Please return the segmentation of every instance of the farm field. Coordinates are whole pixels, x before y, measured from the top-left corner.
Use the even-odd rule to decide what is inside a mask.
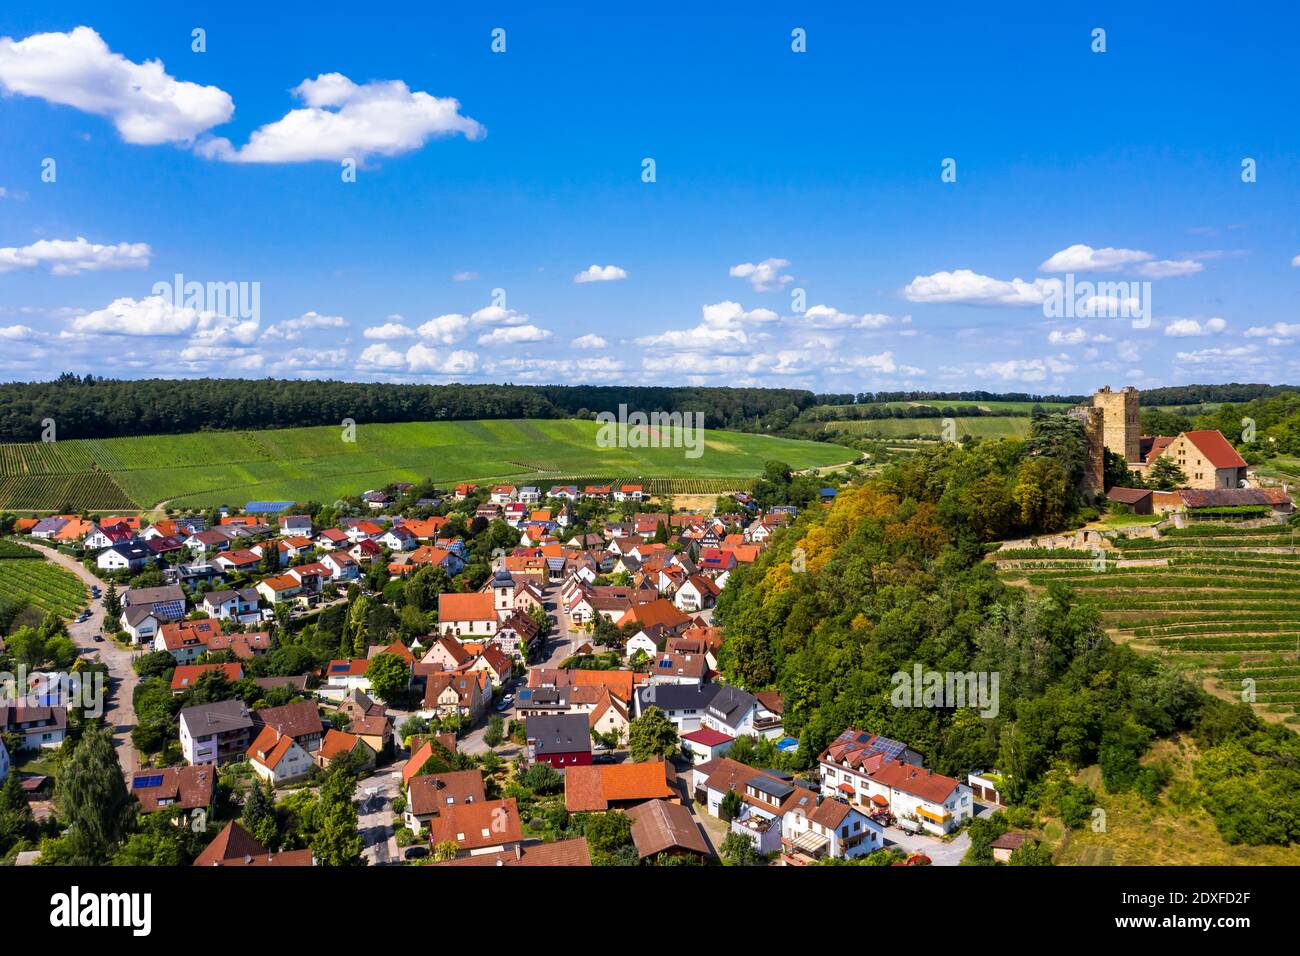
[[[854,452],[839,446],[723,431],[706,431],[702,456],[687,459],[684,448],[601,448],[596,443],[599,426],[594,421],[533,419],[372,424],[356,426],[355,442],[344,442],[339,426],[234,432],[210,432],[0,446],[0,510],[109,510],[148,509],[164,503],[182,508],[244,503],[250,500],[331,500],[394,482],[430,478],[439,483],[504,480],[541,483],[574,481],[576,475],[604,481],[631,479],[672,482],[649,490],[667,493],[715,493],[747,487],[768,460],[779,459],[797,469],[835,464],[851,459]]]
[[[71,617],[86,605],[86,590],[81,581],[68,571],[40,558],[39,553],[19,554],[6,550],[0,552],[0,602],[9,603],[28,604],[63,617]]]
[[[942,436],[943,418],[906,418],[870,419],[809,423],[800,426],[809,434],[821,433],[859,437],[901,438],[916,436],[938,439]],[[958,438],[967,435],[984,438],[1025,437],[1029,432],[1031,420],[1026,416],[959,416],[954,418]]]
[[[1210,522],[1164,532],[1162,539],[1121,539],[1107,552],[1104,571],[1093,570],[1092,552],[1070,551],[994,554],[992,558],[1004,579],[1039,590],[1055,580],[1069,584],[1084,602],[1095,605],[1111,638],[1146,652],[1176,657],[1204,678],[1206,689],[1227,699],[1248,700],[1267,718],[1300,724],[1300,540],[1291,524],[1248,529]]]
[[[904,401],[822,406],[839,409],[858,409],[867,407],[904,408],[930,407],[938,409],[951,407],[957,409],[974,407],[985,410],[1021,413],[1027,416],[1036,405],[1048,410],[1058,410],[1070,407],[1069,403],[998,401],[952,400],[935,400],[931,401]]]

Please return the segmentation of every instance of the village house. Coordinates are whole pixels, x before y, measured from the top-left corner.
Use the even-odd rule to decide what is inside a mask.
[[[213,672],[222,674],[226,680],[232,683],[243,679],[243,667],[237,663],[221,664],[179,665],[173,671],[171,683],[171,690],[173,695],[180,695],[192,688],[203,674]]]
[[[682,752],[689,757],[696,766],[725,756],[736,738],[708,727],[701,727],[694,731],[680,736]]]
[[[310,515],[280,515],[277,520],[280,536],[303,536],[310,537],[313,533],[313,523]]]
[[[292,576],[286,574],[266,578],[256,584],[255,588],[260,596],[273,606],[295,600],[303,591],[301,582]]]
[[[248,709],[241,700],[230,700],[183,709],[179,716],[179,735],[184,759],[191,765],[214,763],[220,764],[242,757],[250,744],[254,722]]]
[[[56,748],[62,745],[67,733],[67,709],[60,706],[24,706],[12,705],[0,705],[0,733],[15,735],[18,741],[16,749],[20,751],[31,751]]]
[[[418,713],[423,718],[452,716],[474,720],[481,716],[491,698],[491,684],[487,674],[480,672],[440,672],[427,675],[422,708]]]
[[[373,769],[377,759],[377,751],[368,744],[361,735],[351,732],[343,732],[331,727],[326,731],[319,748],[313,755],[314,762],[322,769],[328,770],[334,760],[345,755],[352,755],[357,761],[358,765],[365,769]]]
[[[625,810],[650,800],[660,799],[679,804],[681,798],[676,786],[676,775],[671,763],[662,759],[638,763],[571,765],[565,771],[565,805],[569,812],[602,812],[615,809]]]
[[[172,622],[162,625],[153,641],[153,650],[158,651],[166,651],[172,654],[178,664],[188,664],[208,653],[210,640],[222,633],[221,621],[213,619],[201,619]]]
[[[681,653],[666,651],[657,656],[650,669],[650,683],[655,685],[672,684],[700,684],[704,682],[708,671],[707,660],[703,654]]]
[[[680,736],[699,729],[708,706],[722,689],[722,685],[711,684],[653,684],[638,689],[635,698],[635,714],[639,717],[651,707],[657,707],[674,725]]]
[[[521,823],[515,800],[510,798],[502,800],[487,800],[455,804],[447,807],[428,821],[429,841],[432,848],[454,845],[457,858],[516,849],[523,839]]]
[[[309,752],[313,752],[319,748],[324,733],[324,729],[316,704],[310,701],[300,701],[277,707],[267,708],[254,712],[254,718],[257,723],[272,727],[279,735],[291,737]]]
[[[114,545],[104,550],[97,556],[96,563],[99,569],[106,572],[123,571],[135,572],[143,569],[153,561],[154,553],[146,544],[131,542]]]
[[[407,828],[418,834],[428,830],[431,820],[453,806],[486,802],[486,797],[482,773],[477,770],[466,770],[414,776],[407,783],[407,804],[403,814],[403,821]]]
[[[463,641],[492,636],[496,633],[499,621],[492,593],[455,593],[445,592],[440,594],[438,611],[439,631],[442,636],[453,636]]]
[[[807,865],[823,858],[850,859],[868,855],[884,845],[884,829],[881,824],[841,799],[823,797],[800,787],[782,806],[781,844],[784,860],[795,865]]]
[[[277,787],[301,780],[308,776],[315,765],[310,753],[290,736],[278,733],[274,727],[268,725],[262,727],[245,753],[254,771],[259,777]]]
[[[588,765],[592,763],[591,738],[588,721],[582,714],[564,714],[566,715],[534,716],[526,719],[526,734],[529,758],[536,762],[545,762],[558,770],[577,765]]]
[[[340,696],[358,690],[368,693],[371,689],[371,684],[367,674],[370,660],[364,659],[336,659],[329,662],[324,675],[326,683],[322,690],[334,692]]]
[[[928,832],[943,835],[957,828],[973,814],[972,789],[958,781],[922,768],[920,754],[898,742],[848,727],[818,757],[823,793],[829,796],[838,794],[857,807],[888,809],[895,817],[915,821]]]
[[[272,853],[259,843],[236,822],[231,821],[195,860],[194,866],[220,866],[241,867],[282,866],[299,867],[316,865],[311,850],[297,850]]]
[[[689,576],[677,589],[674,595],[674,605],[683,612],[692,613],[713,607],[721,589],[713,579],[701,574]]]
[[[186,825],[198,810],[204,817],[215,801],[216,787],[216,774],[209,766],[184,766],[186,767],[151,769],[134,773],[131,778],[130,790],[144,813],[166,812],[174,825]]]
[[[238,620],[243,623],[257,618],[257,592],[252,588],[240,588],[239,591],[210,591],[203,596],[203,613],[209,617],[224,620]]]
[[[661,854],[672,856],[693,856],[703,858],[711,855],[709,845],[690,811],[679,804],[657,799],[644,802],[627,810],[626,814],[631,822],[631,835],[639,858],[657,857]]]

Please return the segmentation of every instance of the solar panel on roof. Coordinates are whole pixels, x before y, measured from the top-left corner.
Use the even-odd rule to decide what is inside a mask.
[[[345,664],[335,664],[330,667],[331,672],[337,672],[346,671],[349,669],[349,665]]]
[[[163,775],[150,775],[146,776],[133,778],[133,788],[138,789],[151,788],[156,787],[161,785],[163,781]]]

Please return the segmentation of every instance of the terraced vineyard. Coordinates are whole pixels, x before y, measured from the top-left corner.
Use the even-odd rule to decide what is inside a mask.
[[[992,556],[1005,580],[1039,589],[1054,581],[1067,582],[1086,603],[1095,604],[1111,637],[1143,651],[1176,656],[1205,677],[1207,688],[1225,698],[1250,699],[1264,714],[1300,723],[1300,540],[1295,523],[1248,529],[1213,522],[1164,532],[1160,539],[1115,539],[1116,548],[1107,551],[1104,571],[1096,568],[1091,551],[1003,552]]]
[[[542,419],[396,423],[356,426],[355,442],[345,442],[339,426],[246,432],[210,432],[21,445],[0,445],[0,510],[36,511],[61,509],[120,510],[147,509],[165,502],[178,506],[241,505],[248,500],[333,500],[393,482],[429,478],[439,482],[511,480],[516,483],[564,483],[567,475],[607,475],[609,480],[682,481],[686,487],[672,493],[719,493],[747,488],[768,460],[779,459],[798,469],[836,464],[855,457],[852,451],[833,445],[722,431],[706,431],[701,455],[688,459],[685,447],[602,447],[597,444],[598,426],[594,421]]]
[[[86,603],[86,590],[80,579],[67,571],[45,560],[31,560],[31,555],[8,556],[0,551],[0,602],[32,605],[63,617],[73,617]]]

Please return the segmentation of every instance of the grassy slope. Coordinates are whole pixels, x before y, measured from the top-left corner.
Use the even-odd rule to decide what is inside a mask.
[[[1115,795],[1106,793],[1098,767],[1086,768],[1077,778],[1093,788],[1098,797],[1098,805],[1106,812],[1104,832],[1094,832],[1089,824],[1053,842],[1055,862],[1059,865],[1135,865],[1146,866],[1201,865],[1300,865],[1300,844],[1289,847],[1232,845],[1224,842],[1206,809],[1183,795],[1190,795],[1193,763],[1199,754],[1193,741],[1181,738],[1158,741],[1142,762],[1165,761],[1174,773],[1158,804],[1149,804],[1134,793]],[[1059,827],[1049,835],[1059,835]]]
[[[58,508],[63,502],[54,498],[80,483],[97,495],[109,475],[126,500],[147,508],[165,500],[177,505],[241,504],[250,499],[331,500],[394,481],[430,478],[442,483],[499,479],[546,481],[548,477],[590,476],[611,478],[750,478],[760,473],[766,460],[780,459],[797,468],[840,463],[854,456],[843,447],[721,431],[708,431],[703,455],[687,459],[682,448],[600,448],[596,443],[598,424],[580,420],[485,420],[358,425],[355,443],[343,443],[339,427],[323,427],[244,432],[205,432],[177,435],[59,442],[56,446],[0,446],[0,473],[22,486],[21,496],[3,497],[5,479],[0,478],[0,507],[21,508]],[[120,501],[86,501],[84,507],[119,507]]]

